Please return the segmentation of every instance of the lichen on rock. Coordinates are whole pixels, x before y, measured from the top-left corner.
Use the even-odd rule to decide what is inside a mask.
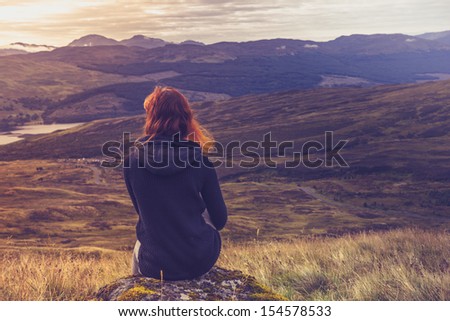
[[[156,292],[145,287],[140,285],[137,285],[125,291],[118,297],[118,301],[136,301],[141,300],[148,295],[152,295],[156,294]]]
[[[235,270],[228,270],[218,267],[213,267],[209,272],[200,277],[191,280],[173,281],[160,280],[139,276],[132,276],[118,280],[100,289],[96,295],[96,300],[121,301],[161,301],[165,300],[174,301],[228,301],[232,300],[247,301],[273,301],[286,300],[286,298],[274,292],[267,287],[257,282],[255,278]]]

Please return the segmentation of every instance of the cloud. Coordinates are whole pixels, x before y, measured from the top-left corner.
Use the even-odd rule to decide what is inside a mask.
[[[84,35],[96,33],[120,40],[138,34],[174,41],[194,39],[209,43],[226,40],[233,41],[280,37],[301,39],[328,40],[343,34],[362,33],[392,33],[399,32],[411,34],[449,29],[450,2],[443,0],[378,0],[366,1],[334,0],[252,0],[245,1],[229,0],[175,0],[163,1],[113,0],[81,1],[49,0],[29,1],[25,0],[7,1],[0,0],[0,33],[2,41],[31,41],[59,45],[63,45]]]

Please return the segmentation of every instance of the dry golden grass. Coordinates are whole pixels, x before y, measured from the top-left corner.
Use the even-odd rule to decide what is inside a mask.
[[[226,243],[218,264],[222,267],[241,270],[256,277],[260,281],[292,300],[450,300],[450,274],[448,258],[450,257],[450,234],[442,232],[437,233],[415,230],[399,230],[390,232],[345,236],[337,239],[327,238],[315,238],[307,240],[237,243]],[[120,251],[84,248],[72,250],[62,249],[17,249],[5,249],[0,255],[0,265],[2,273],[0,277],[0,300],[84,300],[92,296],[100,287],[129,274],[131,253]]]
[[[448,258],[450,257],[450,235],[444,232],[435,233],[430,231],[408,230],[395,231],[347,236],[335,239],[329,238],[316,238],[303,241],[259,243],[229,246],[221,256],[220,265],[227,268],[238,268],[254,276],[259,280],[292,300],[450,300],[450,274]]]
[[[129,256],[126,252],[98,249],[91,249],[87,248],[72,250],[47,248],[49,249],[15,249],[2,251],[0,262],[2,272],[0,276],[0,300],[84,300],[97,291],[100,287],[126,275],[130,268]]]

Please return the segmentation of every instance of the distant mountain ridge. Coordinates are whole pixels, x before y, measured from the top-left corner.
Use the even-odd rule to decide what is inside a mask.
[[[67,45],[67,46],[72,47],[80,46],[82,47],[87,46],[91,47],[92,46],[103,46],[118,45],[120,44],[117,40],[100,35],[92,34],[90,34],[74,40]]]
[[[371,55],[380,54],[386,54],[402,52],[413,52],[439,50],[450,50],[450,46],[430,40],[412,36],[401,34],[383,34],[363,35],[356,34],[349,36],[343,36],[339,37],[334,40],[327,42],[325,48],[330,51],[335,53],[352,51],[358,54],[367,54]]]
[[[120,44],[128,46],[136,46],[151,49],[151,48],[155,48],[164,46],[169,43],[159,38],[153,38],[147,37],[143,35],[136,35],[128,39],[121,40],[119,43]]]
[[[133,46],[145,48],[150,49],[155,48],[162,47],[168,44],[172,44],[172,42],[168,42],[162,39],[149,37],[142,35],[135,35],[128,39],[124,39],[119,41],[114,39],[105,37],[101,35],[91,34],[92,35],[87,35],[73,41],[68,44],[69,47],[82,47],[89,46],[87,47],[98,46],[112,46],[116,45]],[[204,45],[203,43],[197,41],[189,40],[185,40],[179,44]]]
[[[73,41],[68,44],[69,47],[82,47],[89,46],[87,47],[98,46],[107,46],[122,45],[132,47],[140,47],[150,49],[162,47],[168,44],[175,44],[164,40],[159,38],[148,37],[144,35],[135,35],[128,39],[124,39],[119,41],[114,39],[105,37],[101,35],[91,34],[92,35],[87,35]],[[201,42],[192,40],[186,40],[179,43],[181,45],[196,45],[205,46],[205,44]]]
[[[267,39],[243,42],[220,42],[207,45],[190,40],[177,44],[154,38],[139,35],[120,41],[98,35],[89,35],[73,41],[72,45],[26,55],[24,51],[0,51],[9,57],[0,57],[0,68],[4,75],[5,86],[0,86],[0,127],[9,128],[26,122],[28,118],[40,116],[44,121],[61,120],[70,120],[74,117],[84,117],[89,120],[141,112],[144,96],[157,84],[173,86],[182,90],[232,97],[253,94],[324,87],[368,87],[381,84],[403,84],[450,78],[450,46],[438,41],[400,34],[345,35],[331,41],[323,42],[289,39]]]
[[[417,37],[425,39],[432,40],[440,42],[444,44],[450,45],[450,30],[446,31],[438,32],[425,33],[417,36]]]
[[[450,43],[446,43],[443,39],[450,38],[450,31],[447,32],[426,34],[418,36],[414,36],[403,34],[355,34],[347,36],[341,36],[333,40],[324,42],[320,42],[308,40],[292,39],[282,39],[284,38],[239,42],[221,42],[205,45],[204,43],[192,40],[187,40],[179,43],[179,45],[199,45],[217,49],[236,56],[243,55],[269,55],[273,54],[280,55],[290,55],[303,52],[309,52],[336,53],[343,52],[348,53],[351,51],[356,54],[372,54],[403,52],[427,51],[436,50],[450,50]],[[119,41],[99,35],[92,34],[82,37],[71,42],[68,46],[72,47],[77,46],[110,46],[119,45],[143,47],[149,49],[161,47],[170,44],[176,44],[157,38],[153,38],[142,35],[136,35],[130,38]]]
[[[333,53],[346,52],[350,49],[359,54],[371,54],[413,51],[450,50],[450,31],[426,33],[415,36],[403,34],[354,34],[347,36],[341,36],[333,40],[324,42],[296,39],[265,39],[253,41],[235,42],[219,42],[208,45],[198,41],[192,40],[181,41],[178,45],[193,45],[206,46],[224,51],[229,54],[238,55],[266,54],[290,55],[302,52],[312,52]],[[162,47],[169,44],[178,44],[158,38],[149,37],[144,35],[135,35],[128,39],[118,40],[97,34],[90,34],[69,42],[67,47],[76,47],[115,46],[121,45],[130,47],[135,46],[150,49]],[[6,46],[0,47],[0,51],[4,49],[15,49],[27,52],[46,51],[52,50],[59,47],[54,46],[29,44],[21,42],[16,42]]]

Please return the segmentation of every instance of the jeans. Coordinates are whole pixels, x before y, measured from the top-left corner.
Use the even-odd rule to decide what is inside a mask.
[[[141,245],[141,243],[137,240],[133,251],[132,260],[132,275],[142,275],[139,268],[139,259],[138,257],[139,249]]]

